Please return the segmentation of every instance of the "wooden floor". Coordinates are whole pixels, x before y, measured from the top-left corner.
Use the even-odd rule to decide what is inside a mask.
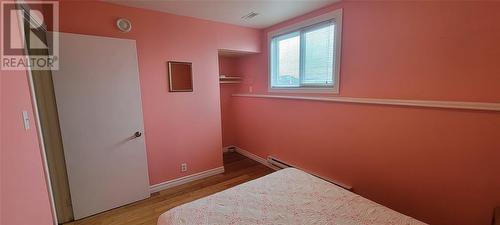
[[[247,158],[237,153],[234,152],[230,153],[224,153],[224,161],[225,173],[213,176],[161,191],[153,194],[150,198],[118,208],[93,216],[65,224],[69,225],[155,225],[160,214],[174,207],[224,190],[242,183],[255,179],[273,172],[271,169],[257,162]]]

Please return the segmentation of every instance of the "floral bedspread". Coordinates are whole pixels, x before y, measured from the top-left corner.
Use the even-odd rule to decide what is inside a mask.
[[[255,225],[259,224],[266,225],[274,224],[287,225],[319,225],[323,224],[336,225],[421,225],[426,224],[397,212],[330,183],[294,168],[287,168],[201,199],[174,208],[161,215],[158,221],[158,225],[225,225],[236,224]]]

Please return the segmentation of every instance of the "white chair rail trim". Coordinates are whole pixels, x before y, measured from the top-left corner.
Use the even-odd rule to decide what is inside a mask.
[[[343,97],[330,97],[296,96],[279,95],[257,94],[233,94],[232,97],[242,97],[259,98],[278,99],[301,100],[318,101],[363,104],[387,105],[400,106],[422,107],[433,108],[456,109],[469,110],[496,111],[500,111],[500,103],[474,102],[446,101],[422,100],[387,99],[365,98]]]

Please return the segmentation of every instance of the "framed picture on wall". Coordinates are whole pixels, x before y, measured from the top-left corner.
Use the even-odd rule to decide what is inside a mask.
[[[168,69],[169,91],[172,92],[193,92],[192,66],[192,62],[186,62],[168,61]]]

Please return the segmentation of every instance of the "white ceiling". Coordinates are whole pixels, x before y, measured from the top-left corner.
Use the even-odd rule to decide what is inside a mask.
[[[134,7],[166,12],[174,14],[221,22],[243,26],[257,28],[264,28],[320,8],[341,0],[246,0],[150,0],[104,0],[111,3]],[[248,20],[240,18],[254,11],[260,15]]]

